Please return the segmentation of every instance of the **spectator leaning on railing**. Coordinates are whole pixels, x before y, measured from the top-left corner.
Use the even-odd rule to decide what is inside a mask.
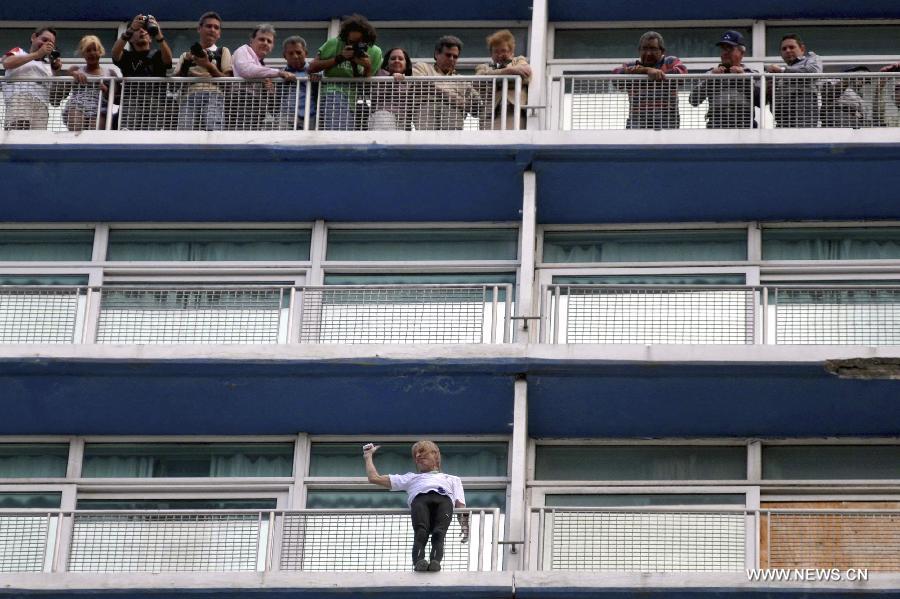
[[[680,125],[680,118],[678,108],[678,85],[663,82],[667,74],[687,74],[687,69],[676,56],[665,56],[665,44],[662,35],[654,31],[648,31],[640,37],[638,46],[640,57],[632,63],[626,63],[612,71],[616,74],[646,75],[650,81],[629,81],[618,84],[626,90],[629,98],[629,114],[626,124],[627,129],[677,129]]]
[[[48,78],[55,76],[70,75],[70,71],[63,71],[59,53],[55,49],[56,31],[49,27],[40,27],[31,35],[29,51],[16,47],[7,51],[0,62],[5,70],[5,78],[7,82],[3,86],[3,94],[6,105],[5,126],[6,130],[19,129],[46,129],[49,121],[49,105],[51,101],[51,82],[29,81],[13,82],[13,80],[23,78],[31,79]]]
[[[882,67],[879,72],[886,73],[896,73],[898,78],[879,78],[877,82],[877,93],[874,102],[874,126],[895,127],[900,127],[900,62]]]
[[[341,78],[371,78],[382,65],[382,51],[375,43],[378,33],[365,17],[355,14],[344,19],[341,24],[339,35],[326,41],[318,50],[317,56],[308,66],[309,74],[323,72],[326,77]],[[320,116],[324,130],[348,130],[365,128],[364,111],[356,105],[357,93],[353,84],[341,83],[329,83],[325,81]]]
[[[394,82],[380,82],[376,84],[371,95],[372,105],[372,113],[369,118],[368,129],[373,130],[410,130],[415,99],[415,95],[412,84],[405,82],[406,78],[412,75],[412,65],[409,55],[405,49],[397,47],[389,50],[386,54],[384,67],[378,71],[377,77],[392,77]]]
[[[62,113],[63,120],[70,131],[77,131],[104,128],[107,112],[112,109],[113,115],[112,126],[116,128],[115,114],[117,110],[115,104],[109,107],[109,78],[122,78],[122,72],[114,65],[104,66],[100,64],[100,59],[106,52],[98,36],[88,35],[82,38],[78,47],[78,54],[84,58],[86,65],[72,68],[72,74],[80,84],[75,87]],[[107,78],[98,83],[88,82],[87,77]]]
[[[772,91],[769,95],[773,103],[773,113],[777,127],[817,127],[819,120],[819,103],[816,78],[786,78],[770,83]],[[770,65],[766,67],[766,72],[790,75],[823,72],[823,66],[819,58],[815,53],[809,52],[799,35],[791,33],[784,36],[781,41],[780,50],[784,65]]]
[[[182,54],[176,68],[176,75],[180,77],[194,77],[200,79],[209,79],[232,76],[232,57],[228,48],[215,45],[221,35],[221,18],[216,12],[207,12],[199,19],[198,32],[199,41],[193,45],[189,51]],[[221,89],[215,84],[198,82],[190,85],[182,92],[178,116],[178,130],[221,130],[224,126],[225,97]]]
[[[229,124],[229,129],[244,129],[255,130],[261,127],[266,115],[270,99],[274,99],[275,87],[269,79],[279,78],[295,86],[296,77],[293,73],[265,66],[263,61],[271,52],[274,47],[276,32],[271,24],[259,24],[251,35],[250,43],[240,47],[233,53],[233,68],[235,76],[247,79],[266,79],[265,84],[255,83],[243,84],[237,93],[230,94],[232,106],[228,112],[234,122]],[[285,88],[279,87],[280,92]]]
[[[507,28],[496,32],[486,38],[488,49],[491,55],[491,62],[476,66],[475,74],[479,76],[493,76],[514,75],[522,78],[522,89],[519,99],[520,108],[527,103],[527,89],[531,77],[532,71],[525,56],[515,56],[516,41],[513,35]],[[510,130],[515,128],[515,119],[520,118],[520,127],[525,129],[525,110],[521,109],[519,115],[515,114],[515,92],[514,88],[510,82],[507,97],[507,113],[505,129]],[[501,117],[502,85],[498,85],[494,98],[493,129],[500,129],[499,117]]]
[[[710,77],[703,80],[692,89],[689,98],[690,105],[697,107],[708,99],[707,117],[707,128],[726,129],[745,129],[758,126],[752,114],[754,107],[759,105],[759,84],[755,79],[745,78],[731,78],[715,79]],[[742,34],[734,29],[725,32],[717,44],[720,50],[720,64],[707,72],[710,75],[743,74],[754,72],[742,63],[746,50],[746,44]]]
[[[442,473],[440,449],[433,441],[423,440],[412,445],[412,455],[417,471],[404,474],[379,475],[373,461],[373,455],[380,447],[369,443],[362,448],[368,482],[393,490],[407,492],[415,541],[412,550],[413,569],[418,572],[436,572],[441,570],[441,561],[444,555],[444,540],[452,520],[453,508],[465,508],[465,497],[462,483],[459,477]],[[467,542],[469,535],[469,514],[457,515],[462,531],[461,542]],[[425,548],[430,536],[431,540],[430,560],[425,558]]]
[[[288,93],[280,95],[281,99],[279,113],[279,129],[304,129],[304,117],[307,89],[307,79],[314,81],[320,81],[321,75],[309,75],[307,68],[307,43],[305,39],[299,36],[290,36],[283,41],[282,48],[282,54],[286,62],[286,71],[295,75],[299,83],[290,83]],[[314,119],[316,112],[316,93],[317,87],[313,87],[310,102],[310,119]]]
[[[428,91],[417,107],[414,122],[417,130],[459,130],[463,128],[468,111],[479,112],[481,96],[470,82],[434,82],[427,86]],[[412,70],[413,76],[444,77],[458,76],[456,65],[462,51],[463,43],[459,38],[447,34],[436,41],[434,52],[434,63],[415,63]]]

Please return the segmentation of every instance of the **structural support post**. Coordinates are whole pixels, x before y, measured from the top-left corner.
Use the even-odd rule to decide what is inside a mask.
[[[527,460],[527,381],[525,375],[519,375],[514,384],[514,404],[510,470],[510,496],[506,530],[506,541],[519,541],[518,544],[504,544],[504,570],[521,570],[524,566],[525,521],[527,517],[526,492]]]
[[[523,197],[519,255],[520,259],[520,269],[518,294],[516,300],[516,315],[520,317],[536,314],[537,308],[534,298],[534,285],[536,236],[536,177],[533,171],[525,171],[523,177]],[[521,343],[526,343],[537,340],[536,334],[539,327],[539,320],[517,319],[514,331],[514,341]]]
[[[528,105],[547,106],[546,89],[546,69],[548,22],[548,0],[532,0],[532,15],[529,52],[529,64],[533,70],[528,92]],[[530,110],[527,120],[527,128],[531,130],[545,129],[549,116],[549,109],[545,108],[532,115]]]

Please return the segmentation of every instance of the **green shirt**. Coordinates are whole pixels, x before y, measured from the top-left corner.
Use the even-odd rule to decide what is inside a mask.
[[[325,77],[339,77],[350,78],[354,77],[353,68],[355,66],[357,71],[357,77],[363,76],[363,67],[360,65],[356,65],[348,61],[344,61],[324,71]],[[318,50],[318,58],[324,60],[333,58],[339,54],[343,49],[346,43],[337,36],[326,41]],[[371,67],[370,76],[374,76],[381,66],[383,58],[382,51],[378,46],[373,44],[369,46],[367,53],[371,62]]]

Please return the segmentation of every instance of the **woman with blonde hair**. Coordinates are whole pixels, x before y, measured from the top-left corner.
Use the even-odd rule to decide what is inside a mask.
[[[109,84],[107,80],[91,80],[87,78],[122,78],[122,72],[114,65],[100,65],[100,59],[105,53],[105,49],[97,35],[85,35],[78,44],[77,54],[85,59],[85,65],[70,68],[70,72],[77,82],[71,95],[62,112],[63,120],[70,131],[104,128],[108,109]]]
[[[494,97],[493,123],[482,123],[482,128],[505,129],[510,130],[515,128],[517,118],[520,129],[524,129],[526,121],[526,110],[520,107],[527,105],[527,88],[531,78],[532,71],[526,57],[515,54],[516,44],[515,37],[509,29],[502,29],[485,38],[491,57],[491,62],[477,66],[475,72],[476,76],[518,76],[523,80],[519,98],[520,112],[516,115],[515,106],[515,88],[512,82],[508,83],[507,94],[507,108],[506,121],[501,124],[502,108],[502,83],[497,83],[497,92]]]
[[[451,521],[454,507],[465,508],[465,496],[460,478],[441,472],[441,457],[439,448],[433,441],[421,440],[414,444],[411,452],[417,471],[404,474],[380,475],[374,465],[373,455],[380,447],[369,443],[362,448],[369,482],[395,491],[406,491],[408,495],[407,503],[410,508],[414,537],[412,552],[413,569],[418,572],[436,572],[441,570],[441,563],[444,553],[444,540]],[[467,513],[457,516],[463,532],[462,542],[467,542],[469,525]],[[430,560],[425,559],[425,547],[430,536],[431,540]]]

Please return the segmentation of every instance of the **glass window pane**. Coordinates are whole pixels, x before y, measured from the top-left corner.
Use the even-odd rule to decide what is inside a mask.
[[[742,446],[693,446],[689,447],[667,446],[538,446],[536,450],[535,469],[535,478],[539,480],[740,480],[746,478],[746,448]]]
[[[87,285],[89,280],[87,276],[75,275],[0,275],[0,285],[36,286],[39,285],[59,285],[70,286]]]
[[[832,26],[766,26],[766,55],[777,57],[780,53],[780,43],[783,36],[792,33],[800,34],[808,50],[820,55],[895,55],[896,40],[900,37],[900,25],[834,25]]]
[[[249,261],[253,260],[304,261],[309,259],[310,245],[310,230],[116,230],[110,230],[107,259],[113,261]]]
[[[146,478],[155,477],[287,477],[292,475],[293,453],[293,443],[255,443],[249,444],[91,444],[85,445],[82,475],[87,478],[130,477]]]
[[[486,41],[487,36],[504,27],[478,28],[423,28],[419,27],[411,28],[393,28],[377,27],[378,37],[377,44],[386,54],[389,49],[396,47],[403,47],[413,59],[432,59],[434,55],[434,45],[438,38],[445,35],[456,35],[463,43],[462,58],[481,57],[489,56]],[[510,29],[516,40],[516,55],[527,55],[528,49],[527,27],[515,27]],[[315,48],[309,55],[315,56]]]
[[[762,256],[764,260],[854,260],[877,259],[900,259],[900,228],[835,228],[767,229],[763,228],[762,233]]]
[[[554,59],[599,58],[638,58],[638,40],[649,28],[632,28],[626,29],[613,28],[609,29],[556,29],[554,40]],[[719,52],[715,45],[725,28],[679,27],[681,28],[652,28],[664,37],[667,54],[683,57],[692,56],[707,57],[718,56]],[[746,27],[736,29],[742,33],[749,44],[752,40],[751,29]],[[752,45],[748,50],[747,55],[752,54]]]
[[[548,494],[545,498],[545,506],[550,507],[636,507],[706,505],[745,505],[746,501],[744,494],[605,494]]]
[[[544,263],[623,262],[710,261],[714,260],[733,261],[747,260],[747,235],[745,230],[691,230],[687,231],[632,231],[598,232],[549,232],[544,234],[543,259]]]
[[[107,51],[107,56],[104,58],[109,58],[109,53],[118,35],[116,27],[88,28],[66,28],[54,27],[57,31],[57,48],[61,53],[62,59],[72,61],[77,55],[77,47],[82,37],[89,34],[98,36]],[[0,28],[0,47],[4,53],[8,48],[19,47],[26,49],[30,46],[30,37],[36,28]]]
[[[407,494],[403,492],[387,492],[376,490],[328,490],[312,489],[307,492],[306,508],[311,509],[377,509],[384,508],[407,509]],[[488,508],[499,507],[502,512],[505,508],[506,496],[504,489],[464,489],[468,508]]]
[[[0,494],[0,509],[18,509],[41,508],[52,509],[61,507],[61,493],[8,493],[4,492]]]
[[[807,479],[900,479],[900,445],[837,446],[806,445],[804,446],[764,446],[762,453],[763,478],[796,480]]]
[[[553,284],[569,285],[588,284],[617,285],[739,285],[745,284],[745,274],[704,274],[638,275],[591,275],[557,276],[552,277]]]
[[[330,230],[328,236],[327,260],[340,261],[413,261],[454,260],[516,260],[518,233],[516,229],[428,229],[424,230]]]
[[[0,230],[0,261],[90,261],[92,256],[93,242],[93,230]]]
[[[507,457],[508,445],[504,443],[440,443],[442,462],[442,471],[462,477],[485,476],[507,477]],[[314,443],[311,448],[309,476],[352,476],[365,477],[365,472],[361,448],[363,443]],[[411,456],[411,443],[376,443],[380,447],[375,456],[375,463],[382,474],[398,474],[414,471],[415,465]]]
[[[276,509],[277,500],[273,498],[247,499],[136,499],[132,500],[122,499],[84,499],[78,498],[76,509],[83,510],[173,510],[177,509],[204,510],[214,510],[219,509],[236,510],[241,509],[264,510]]]
[[[0,449],[0,478],[35,478],[66,477],[69,445],[65,444],[1,444]]]

